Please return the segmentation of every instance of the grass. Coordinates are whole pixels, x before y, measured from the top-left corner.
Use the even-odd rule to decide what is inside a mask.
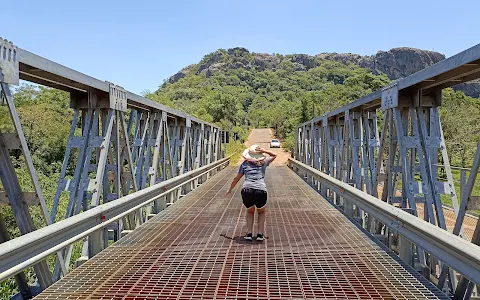
[[[230,163],[231,165],[235,164],[239,161],[240,157],[240,155],[245,148],[244,144],[239,141],[232,141],[234,140],[230,141],[226,146],[226,156],[231,156],[231,160]]]
[[[452,175],[458,201],[460,204],[460,195],[461,197],[460,190],[460,171],[458,170],[452,170]],[[471,196],[480,196],[480,180],[476,180],[475,184],[474,184]],[[451,197],[447,195],[442,195],[441,198],[443,204],[450,207],[453,207]],[[480,210],[470,210],[469,213],[476,215],[480,215]],[[468,171],[467,175],[468,177],[469,173]]]
[[[460,196],[460,170],[452,170],[452,175],[454,183],[458,203],[460,204],[461,199]],[[453,208],[453,204],[450,195],[441,195],[441,201],[443,205]],[[480,180],[476,180],[472,192],[471,196],[480,196]],[[480,210],[467,210],[468,213],[473,215],[480,216]],[[396,187],[397,191],[402,189],[402,184],[401,179],[397,182]],[[419,181],[421,176],[415,175],[415,179]],[[446,178],[439,180],[440,181],[446,181]],[[470,174],[467,172],[467,176]],[[468,178],[465,179],[468,180]]]
[[[460,171],[458,170],[452,170],[452,175],[458,202],[460,204],[461,199],[460,188]],[[443,204],[444,205],[453,208],[453,204],[450,195],[441,195],[441,200]],[[480,180],[476,180],[475,184],[474,184],[471,196],[480,196]],[[468,213],[475,215],[480,216],[480,210],[468,210]],[[397,189],[401,189],[401,181],[397,183]],[[420,181],[420,178],[417,174],[416,179]],[[446,181],[446,178],[442,179],[440,180],[442,181]],[[467,172],[467,176],[469,176],[469,172]],[[468,180],[468,178],[465,179]]]

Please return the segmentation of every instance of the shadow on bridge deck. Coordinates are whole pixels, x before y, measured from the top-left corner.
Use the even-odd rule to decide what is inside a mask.
[[[449,299],[430,283],[385,251],[318,194],[287,167],[271,167],[267,172],[269,191],[269,200],[267,216],[267,240],[263,242],[245,242],[240,238],[244,232],[244,215],[238,186],[234,195],[227,198],[223,196],[236,171],[235,167],[229,167],[142,226],[96,256],[39,295],[36,299],[271,299],[306,298],[337,299]]]

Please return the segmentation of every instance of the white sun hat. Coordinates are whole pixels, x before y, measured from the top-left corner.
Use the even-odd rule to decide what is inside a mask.
[[[257,145],[251,145],[247,150],[246,148],[242,154],[246,159],[257,160],[261,160],[265,159],[265,155],[262,153],[257,151],[256,148],[260,146]]]

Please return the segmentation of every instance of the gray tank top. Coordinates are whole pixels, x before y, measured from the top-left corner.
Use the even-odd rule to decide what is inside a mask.
[[[245,180],[242,188],[248,188],[260,190],[267,191],[265,180],[265,172],[272,159],[271,157],[267,157],[264,164],[260,166],[250,162],[245,161],[240,165],[238,173],[245,175]]]

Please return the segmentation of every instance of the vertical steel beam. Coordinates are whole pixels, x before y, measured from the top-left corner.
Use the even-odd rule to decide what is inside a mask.
[[[133,157],[135,164],[135,175],[134,175],[137,186],[141,188],[142,182],[141,184],[142,178],[145,155],[145,150],[147,147],[149,133],[150,121],[152,117],[151,112],[145,112],[140,115],[140,119],[138,120],[138,124],[136,124],[136,138],[134,144],[134,152]]]
[[[122,175],[122,196],[128,195],[133,188],[134,192],[139,190],[135,180],[134,179],[134,166],[133,161],[132,154],[129,141],[129,133],[128,128],[125,121],[125,116],[123,112],[119,112],[120,119],[116,121],[121,123],[120,129],[122,136],[122,140],[123,148],[120,157],[120,163],[118,164],[119,168],[121,165]],[[134,217],[139,221],[136,223],[140,223],[141,215],[141,210],[133,214],[128,217],[130,225],[128,229],[133,228],[134,224]],[[127,169],[125,171],[125,160]]]
[[[186,165],[188,164],[187,161],[186,155],[187,153],[186,149],[188,145],[187,144],[189,130],[191,127],[191,120],[187,118],[184,125],[183,126],[179,126],[178,130],[179,136],[178,135],[179,140],[180,152],[180,160],[178,163],[179,168],[178,169],[178,173],[174,176],[177,176],[183,174],[185,170]],[[184,188],[185,187],[182,187],[177,190],[177,201],[182,196],[182,192]],[[178,150],[178,146],[176,150],[177,152]],[[215,152],[215,155],[217,155],[217,152]]]
[[[15,275],[14,278],[21,296],[22,296],[22,299],[31,299],[33,295],[24,272],[22,272]],[[0,216],[0,244],[10,240],[10,239],[6,226],[5,222],[1,214]]]
[[[480,169],[480,141],[477,145],[477,149],[475,154],[474,159],[467,182],[464,188],[461,193],[461,200],[459,210],[456,221],[455,226],[454,224],[453,234],[459,234],[462,227],[463,221],[465,217],[468,202],[470,199],[477,176]],[[473,289],[473,285],[468,279],[461,275],[455,293],[455,299],[469,299],[471,294],[471,289]],[[478,221],[472,237],[472,243],[480,245],[480,221]]]
[[[156,134],[154,149],[153,159],[151,168],[149,173],[150,175],[150,187],[157,183],[157,178],[159,174],[161,148],[163,135],[163,130],[164,126],[163,122],[163,114],[159,112],[158,128]],[[153,212],[158,213],[165,208],[165,199],[162,200],[155,200],[154,204],[154,208]]]
[[[28,208],[25,202],[23,194],[13,165],[10,158],[10,155],[3,139],[0,134],[0,167],[0,178],[6,193],[7,193],[10,204],[10,206],[15,217],[16,222],[21,234],[26,234],[35,230],[35,227]],[[46,261],[42,261],[34,265],[34,269],[42,289],[45,289],[53,283],[50,272],[46,263]]]
[[[24,200],[24,196],[14,167],[11,161],[10,154],[1,133],[0,135],[0,172],[0,178],[6,193],[19,230],[21,234],[26,234],[35,230],[35,227],[28,208]],[[21,146],[21,150],[25,159],[28,171],[34,187],[36,195],[39,200],[45,220],[47,224],[51,223],[51,218],[45,203],[38,179],[27,144],[13,100],[10,90],[2,74],[2,69],[0,69],[0,102],[6,101],[12,121]],[[45,289],[53,283],[46,261],[42,261],[34,265],[34,270],[42,289]],[[63,263],[63,258],[60,253],[58,257],[63,267],[62,270],[65,271]]]

